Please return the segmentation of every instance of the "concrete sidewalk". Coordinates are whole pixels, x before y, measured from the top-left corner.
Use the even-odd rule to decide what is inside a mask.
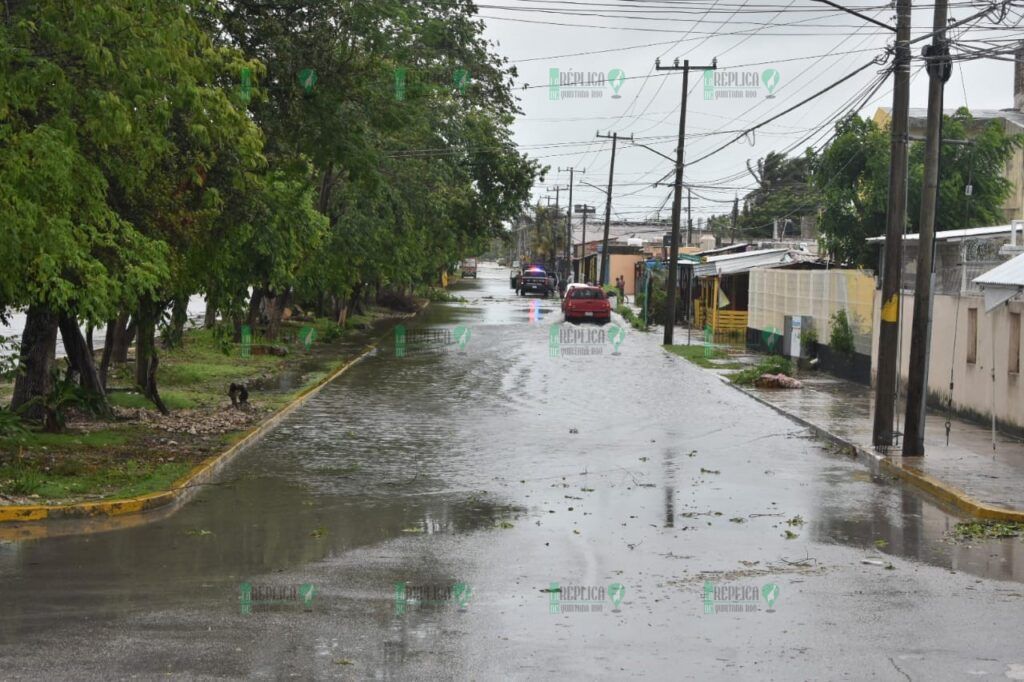
[[[740,389],[767,405],[811,427],[832,440],[856,448],[859,454],[873,459],[885,468],[966,512],[982,517],[1024,521],[1024,443],[1019,439],[997,432],[994,450],[989,427],[953,417],[950,421],[949,443],[945,442],[947,414],[929,409],[926,427],[924,457],[902,458],[899,447],[890,448],[889,453],[880,452],[871,446],[874,397],[874,390],[870,387],[837,378],[823,372],[801,371],[797,375],[805,387],[796,390],[744,388]],[[730,356],[729,362],[739,361],[753,364],[764,356],[740,352]],[[898,431],[902,431],[903,405],[897,405]],[[736,349],[721,347],[734,353]],[[685,334],[679,342],[685,343]]]

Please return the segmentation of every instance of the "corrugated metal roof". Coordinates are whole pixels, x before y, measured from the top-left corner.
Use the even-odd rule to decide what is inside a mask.
[[[734,254],[726,254],[707,258],[705,262],[695,266],[694,272],[697,277],[703,277],[730,274],[747,271],[757,267],[768,267],[781,265],[791,262],[795,259],[790,250],[786,249],[768,249],[757,251],[751,251]]]
[[[947,240],[962,239],[983,236],[989,236],[1003,234],[1009,234],[1012,228],[1011,224],[995,226],[981,227],[964,229],[940,231],[935,234],[935,240]],[[912,233],[904,236],[904,241],[917,241],[919,238],[919,233]],[[883,236],[868,238],[866,241],[870,243],[879,243],[884,242],[885,237]]]
[[[978,277],[974,278],[973,282],[983,287],[990,286],[1013,287],[1024,287],[1024,253],[1012,259],[997,266]]]

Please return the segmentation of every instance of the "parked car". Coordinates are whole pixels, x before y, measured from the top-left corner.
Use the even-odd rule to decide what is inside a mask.
[[[521,296],[525,296],[528,291],[534,293],[539,293],[546,298],[550,295],[551,290],[549,287],[547,274],[542,268],[533,267],[526,270],[521,274],[518,291]]]
[[[570,285],[563,302],[564,321],[573,322],[592,319],[600,324],[608,323],[611,318],[611,306],[603,290],[599,287],[587,285]]]
[[[461,273],[462,277],[470,277],[477,278],[477,262],[475,258],[467,258],[462,261],[461,266]]]
[[[576,282],[567,284],[566,290],[563,295],[561,306],[563,313],[565,312],[566,304],[568,300],[569,296],[569,292],[575,289],[582,288],[589,286],[583,283],[574,283]]]

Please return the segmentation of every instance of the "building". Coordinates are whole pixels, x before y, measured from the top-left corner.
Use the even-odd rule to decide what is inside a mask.
[[[769,353],[817,357],[819,368],[851,380],[870,384],[872,363],[873,313],[875,279],[870,271],[832,268],[811,270],[773,269],[755,269],[750,274],[747,346]],[[829,345],[834,318],[839,311],[844,311],[853,336],[853,352],[844,354],[834,352]]]
[[[968,131],[968,136],[973,136],[992,121],[997,121],[1001,123],[1006,134],[1024,134],[1024,42],[1016,53],[1013,90],[1013,108],[998,110],[970,110],[974,120],[974,127]],[[1018,147],[1008,162],[1004,175],[1011,182],[1013,189],[1003,205],[1004,218],[1007,222],[1024,218],[1024,149]],[[925,137],[927,125],[927,108],[910,108],[909,113],[909,130],[911,136]],[[880,127],[888,127],[891,121],[891,109],[883,107],[877,110],[873,119]],[[943,113],[951,116],[955,111],[947,108]]]
[[[777,248],[707,256],[702,258],[702,262],[693,267],[693,274],[697,282],[694,307],[696,324],[701,327],[709,326],[714,337],[732,337],[745,338],[747,334],[751,276],[758,268],[807,268],[826,267],[816,256],[805,252],[782,248]]]
[[[935,284],[933,288],[932,331],[929,347],[928,395],[930,404],[947,408],[963,416],[989,420],[993,417],[1008,430],[1024,431],[1024,381],[1020,377],[1020,316],[1024,309],[1018,289],[990,308],[997,285],[1006,274],[1007,261],[1024,250],[1024,220],[1007,225],[936,232]],[[918,234],[909,234],[904,239],[904,261],[900,317],[899,378],[905,384],[908,370],[912,323]],[[881,305],[881,291],[875,290],[871,367],[877,367],[878,349],[878,322]],[[1024,267],[1016,257],[1013,273]],[[885,238],[874,238],[868,241],[881,244]]]

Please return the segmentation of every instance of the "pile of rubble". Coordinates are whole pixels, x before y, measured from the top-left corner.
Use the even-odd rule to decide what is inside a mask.
[[[263,419],[268,411],[254,404],[249,404],[243,409],[233,408],[229,405],[212,408],[182,409],[172,411],[170,415],[163,415],[153,409],[113,407],[115,415],[118,420],[139,422],[163,431],[196,435],[201,434],[217,434],[240,430]]]

